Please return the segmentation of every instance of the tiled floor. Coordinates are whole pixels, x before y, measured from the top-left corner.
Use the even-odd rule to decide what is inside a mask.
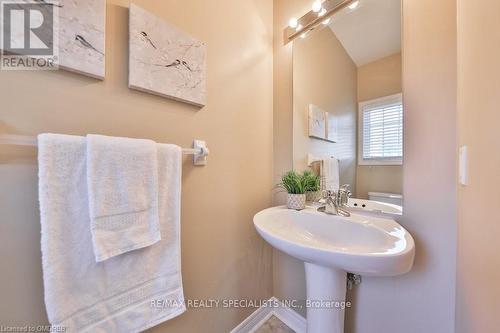
[[[271,318],[267,320],[264,324],[255,331],[255,333],[295,333],[295,332],[275,316],[272,316]]]

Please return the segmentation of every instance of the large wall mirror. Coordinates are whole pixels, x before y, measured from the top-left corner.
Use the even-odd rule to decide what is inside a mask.
[[[401,0],[360,0],[338,11],[320,26],[293,41],[293,152],[295,169],[304,170],[315,160],[331,158],[338,160],[339,184],[350,184],[355,198],[384,202],[402,206],[403,120],[401,50]]]

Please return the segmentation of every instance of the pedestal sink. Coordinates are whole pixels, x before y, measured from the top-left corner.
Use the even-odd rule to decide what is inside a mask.
[[[407,273],[413,265],[415,248],[413,239],[409,233],[394,220],[353,214],[349,217],[334,216],[319,212],[313,206],[300,211],[290,210],[285,207],[273,207],[257,213],[254,217],[254,224],[259,234],[275,248],[305,262],[307,293],[307,333],[343,333],[344,321],[344,309],[338,306],[338,302],[345,302],[346,292],[346,277],[348,272],[366,276],[392,276]]]

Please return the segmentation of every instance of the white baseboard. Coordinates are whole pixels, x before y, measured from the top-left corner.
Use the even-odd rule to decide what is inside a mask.
[[[255,311],[234,329],[229,333],[253,333],[271,317],[274,315],[289,327],[297,333],[306,333],[306,319],[290,308],[284,305],[276,298],[273,297],[267,301],[268,306],[263,306]]]

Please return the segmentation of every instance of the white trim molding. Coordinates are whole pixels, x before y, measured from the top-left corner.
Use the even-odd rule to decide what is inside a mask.
[[[265,304],[255,311],[229,333],[253,333],[264,324],[267,320],[273,316],[275,316],[297,333],[306,333],[306,319],[290,308],[286,306],[276,298],[272,296]]]

